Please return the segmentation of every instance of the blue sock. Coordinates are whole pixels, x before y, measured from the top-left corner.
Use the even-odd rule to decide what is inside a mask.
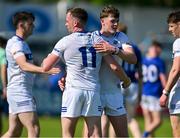
[[[143,138],[147,138],[149,136],[150,132],[144,131],[143,136]]]

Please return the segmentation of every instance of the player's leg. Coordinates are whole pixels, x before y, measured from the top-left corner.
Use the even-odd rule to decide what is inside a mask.
[[[128,125],[129,128],[134,138],[138,138],[142,137],[141,134],[141,133],[138,122],[135,117],[136,111],[138,104],[138,99],[139,101],[138,96],[139,95],[138,92],[139,94],[138,89],[138,84],[136,83],[130,83],[132,84],[128,87],[130,88],[124,89],[124,93],[123,91],[125,98],[125,106],[127,111]]]
[[[110,122],[109,129],[109,137],[116,137],[116,135],[113,127],[111,123]]]
[[[8,131],[1,137],[3,138],[18,137],[22,136],[21,135],[23,126],[20,121],[17,114],[14,114],[14,115],[10,113],[9,116],[9,127]]]
[[[79,117],[61,117],[62,132],[62,137],[74,137],[75,130],[77,122]]]
[[[101,128],[101,117],[100,116],[98,117],[99,116],[96,116],[92,117],[85,117],[85,120],[87,125],[88,133],[88,137],[102,137]]]
[[[38,117],[36,112],[26,112],[22,113],[19,113],[18,116],[21,122],[26,128],[28,133],[28,137],[39,137],[40,131],[40,129]]]
[[[127,117],[125,113],[124,115],[116,116],[109,116],[108,114],[108,117],[114,129],[115,133],[117,137],[128,137],[128,133],[127,122]]]
[[[103,114],[101,117],[101,125],[102,133],[102,137],[108,137],[109,125],[110,125],[109,120],[107,116]]]
[[[99,92],[95,91],[84,91],[84,102],[82,110],[81,115],[84,116],[87,126],[88,131],[87,132],[88,137],[100,137],[102,136],[101,129],[101,118],[102,108],[101,103],[100,96]]]
[[[148,128],[147,131],[151,133],[152,133],[160,126],[162,121],[161,116],[161,112],[159,111],[151,111],[152,118],[152,122],[150,123]]]
[[[179,138],[180,136],[180,115],[178,114],[171,114],[170,116],[171,124],[173,132],[173,134],[174,138]]]
[[[115,93],[116,92],[108,94],[105,95],[106,103],[106,107],[105,114],[109,116],[108,117],[114,129],[115,133],[117,137],[128,137],[127,120],[126,111],[124,107],[123,100],[124,102],[122,93],[118,91]]]
[[[84,99],[84,91],[76,88],[69,87],[64,90],[62,99],[61,116],[61,120],[62,132],[62,136],[65,137],[73,137],[74,135],[76,124],[78,119],[81,115]]]
[[[143,137],[148,137],[146,136],[150,135],[150,132],[148,132],[149,128],[149,124],[150,125],[152,120],[151,113],[148,109],[144,108],[142,108],[144,120],[145,131],[144,132]]]

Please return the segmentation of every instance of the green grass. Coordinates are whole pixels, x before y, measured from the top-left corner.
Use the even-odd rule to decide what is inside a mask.
[[[40,121],[41,131],[40,137],[61,137],[61,132],[60,121],[60,117],[40,117]],[[168,117],[165,117],[164,116],[162,125],[157,130],[155,134],[156,137],[172,137],[171,127],[170,125],[170,121]],[[80,137],[82,136],[83,124],[83,119],[80,119],[78,122],[75,135],[76,137]],[[3,132],[5,132],[8,128],[8,118],[4,117],[3,120]],[[143,131],[144,121],[142,117],[139,117],[137,118],[140,125],[141,130]],[[23,131],[22,137],[27,137],[27,133],[25,129]]]

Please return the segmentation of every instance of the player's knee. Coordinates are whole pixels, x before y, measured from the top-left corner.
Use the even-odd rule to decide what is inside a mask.
[[[27,129],[31,134],[32,132],[34,136],[39,136],[40,130],[39,124],[31,124],[33,125],[29,125],[27,128]]]
[[[22,132],[22,129],[9,129],[7,133],[9,137],[20,137]]]

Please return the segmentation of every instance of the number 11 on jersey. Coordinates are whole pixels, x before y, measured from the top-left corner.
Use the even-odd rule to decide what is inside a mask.
[[[79,48],[80,53],[81,51],[83,64],[84,67],[88,67],[88,61],[90,60],[92,62],[92,66],[90,67],[96,68],[96,50],[92,47],[83,47]],[[88,55],[87,57],[88,53],[92,54],[91,55],[91,59],[88,59]]]

